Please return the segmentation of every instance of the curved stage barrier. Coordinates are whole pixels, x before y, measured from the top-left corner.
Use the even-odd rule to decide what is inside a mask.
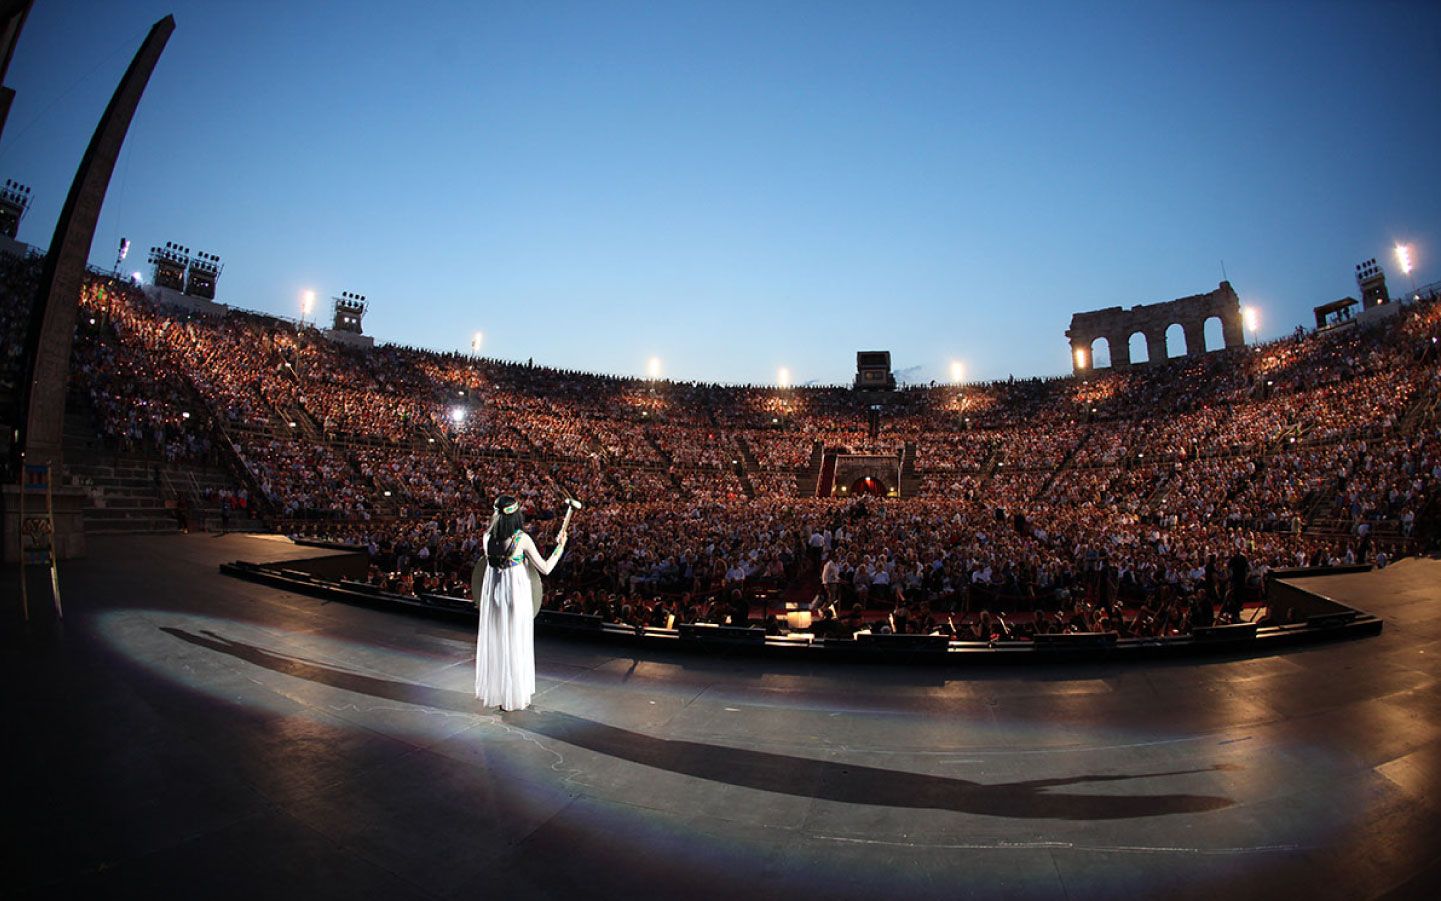
[[[1299,645],[1380,634],[1382,619],[1305,588],[1307,582],[1319,576],[1369,572],[1370,565],[1274,570],[1266,580],[1270,607],[1279,612],[1273,625],[1244,622],[1197,628],[1187,635],[1125,639],[1115,632],[1067,632],[1037,635],[1027,640],[958,641],[942,635],[856,633],[851,639],[823,638],[798,630],[775,635],[762,628],[683,623],[675,628],[635,627],[606,621],[600,616],[541,609],[536,622],[538,632],[582,640],[606,642],[625,648],[681,648],[689,651],[800,659],[958,664],[1045,663],[1063,661],[1131,660],[1269,653]],[[403,596],[387,592],[362,581],[366,568],[365,554],[337,552],[273,563],[236,561],[219,565],[222,574],[318,597],[414,615],[474,621],[477,615],[472,601],[440,595]]]

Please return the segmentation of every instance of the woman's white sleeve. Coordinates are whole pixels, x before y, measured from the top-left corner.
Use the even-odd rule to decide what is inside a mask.
[[[563,545],[558,545],[548,559],[541,556],[539,551],[533,541],[528,534],[522,533],[519,538],[519,545],[531,565],[542,575],[548,575],[559,561],[563,551]]]

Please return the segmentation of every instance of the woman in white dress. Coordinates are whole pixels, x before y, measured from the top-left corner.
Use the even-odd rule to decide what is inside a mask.
[[[507,711],[526,708],[535,692],[532,581],[550,573],[561,557],[567,539],[564,529],[557,537],[557,546],[549,558],[543,558],[528,534],[523,531],[524,517],[515,498],[503,495],[496,499],[495,513],[482,541],[482,554],[474,571],[472,587],[479,614],[476,671],[476,697],[486,706],[498,706]]]

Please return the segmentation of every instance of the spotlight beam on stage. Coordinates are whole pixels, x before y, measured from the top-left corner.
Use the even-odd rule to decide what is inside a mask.
[[[1079,820],[1108,820],[1207,812],[1234,806],[1233,800],[1215,796],[1183,794],[1098,795],[1058,793],[1052,789],[1076,785],[1187,775],[1225,768],[1220,766],[1168,772],[1125,774],[1092,774],[994,784],[680,740],[661,739],[560,712],[526,710],[503,715],[504,723],[601,754],[692,777],[753,789],[853,804],[947,810],[998,817]],[[464,713],[479,713],[479,706],[471,694],[343,670],[224,637],[211,630],[190,631],[166,625],[159,630],[178,639],[286,675],[372,697]]]

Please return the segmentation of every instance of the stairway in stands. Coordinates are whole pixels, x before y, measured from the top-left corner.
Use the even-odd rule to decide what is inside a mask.
[[[1000,444],[997,444],[989,457],[983,465],[978,482],[978,487],[982,489],[986,488],[997,470],[1004,460],[1006,455]]]
[[[1056,467],[1049,474],[1032,499],[1036,500],[1045,496],[1055,482],[1067,469],[1071,468],[1077,454],[1093,437],[1095,426],[1084,432],[1076,444],[1070,448]]]
[[[743,468],[737,467],[735,471],[745,496],[749,499],[754,499],[756,495],[756,490],[747,473]]]
[[[64,423],[63,441],[67,482],[86,489],[88,495],[83,508],[86,534],[135,534],[177,531],[178,523],[175,512],[177,501],[184,499],[191,529],[220,530],[222,518],[219,505],[202,499],[206,489],[235,489],[235,480],[227,470],[195,464],[175,464],[148,456],[111,450],[96,434],[89,412],[72,401]],[[264,531],[264,521],[235,511],[230,515],[230,531]]]
[[[797,473],[796,497],[813,497],[818,496],[818,482],[824,459],[824,443],[816,439],[813,443],[812,451],[806,467]]]
[[[904,445],[899,473],[899,495],[904,498],[918,497],[921,492],[922,479],[916,474],[916,460],[918,453],[918,446],[916,441],[907,441]]]
[[[756,490],[750,478],[750,474],[759,470],[757,462],[748,445],[740,434],[730,434],[729,437],[737,453],[739,465],[734,468],[747,498],[754,499],[756,495]]]
[[[642,427],[642,435],[646,442],[663,462],[668,467],[674,466],[674,460],[671,454],[663,448],[659,440],[653,433],[649,427]]]
[[[745,440],[743,436],[739,434],[733,434],[731,436],[740,453],[740,459],[744,462],[746,471],[751,472],[758,471],[760,467],[749,445]]]

